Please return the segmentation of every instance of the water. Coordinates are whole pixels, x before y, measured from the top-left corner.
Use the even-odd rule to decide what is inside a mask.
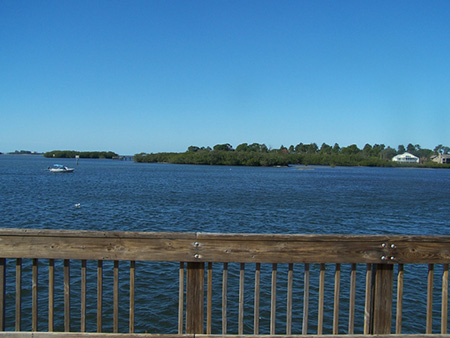
[[[0,156],[0,226],[6,228],[35,228],[58,229],[196,232],[342,234],[398,234],[449,235],[450,203],[450,170],[346,167],[298,167],[276,168],[143,164],[121,161],[80,159],[77,166],[74,159],[48,159],[37,156]],[[176,321],[166,319],[176,314],[177,288],[177,264],[167,264],[156,268],[149,263],[138,263],[137,268],[137,290],[150,288],[157,305],[146,307],[147,299],[137,299],[136,332],[161,332],[161,327],[176,333]],[[52,174],[45,169],[55,162],[76,168],[74,174]],[[405,306],[404,315],[404,331],[423,330],[424,323],[409,319],[406,315],[410,310]],[[167,282],[164,286],[152,286],[146,282],[150,277],[149,271],[158,271]],[[95,330],[95,302],[88,314],[88,330]],[[28,285],[24,285],[24,311],[29,310]],[[405,299],[415,305],[414,288],[405,292]],[[427,273],[417,268],[405,278],[415,278]],[[73,294],[77,294],[77,274],[73,273]],[[110,278],[111,268],[105,267],[105,285]],[[45,295],[39,312],[46,317]],[[121,280],[125,299],[127,280],[126,275]],[[88,262],[88,267],[95,277],[95,262]],[[75,297],[72,306],[78,316],[78,305]],[[230,318],[237,311],[230,303]],[[126,315],[120,330],[127,330]],[[236,322],[232,320],[229,325],[231,331],[235,330]],[[109,308],[105,303],[105,317],[110,317]],[[14,272],[14,262],[9,262],[8,270]],[[23,317],[24,330],[31,324]],[[40,284],[45,291],[45,273]],[[251,292],[245,305],[251,307]],[[61,328],[62,319],[56,319],[56,326]],[[421,294],[424,285],[415,283]],[[261,310],[267,318],[268,305]],[[301,288],[302,282],[296,279],[294,284]],[[105,331],[110,328],[109,322],[105,320]],[[220,332],[221,322],[214,324]],[[121,304],[122,310],[126,312],[126,304]],[[9,319],[14,323],[14,312]],[[43,270],[47,263],[42,261]]]

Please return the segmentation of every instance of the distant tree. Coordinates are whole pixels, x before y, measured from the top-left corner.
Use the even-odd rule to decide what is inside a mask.
[[[248,147],[249,148],[247,143],[243,143],[241,144],[236,147],[236,151],[239,152],[244,151],[248,151]]]
[[[319,151],[320,154],[332,154],[333,150],[333,148],[329,145],[325,143],[324,142],[321,146],[321,147]]]
[[[188,148],[188,152],[196,152],[200,150],[201,149],[197,146],[189,146]]]
[[[333,154],[337,154],[339,153],[341,149],[338,143],[335,143],[333,147]]]
[[[228,143],[226,144],[218,144],[213,147],[214,150],[228,151],[232,151],[234,150],[232,146]]]
[[[358,154],[360,151],[356,144],[353,144],[347,147],[342,148],[341,151],[342,154]]]
[[[365,145],[362,150],[365,155],[367,156],[371,155],[373,148],[370,144],[365,144]]]
[[[384,149],[380,152],[380,158],[386,160],[392,160],[392,158],[398,153],[392,148],[388,147]]]
[[[399,145],[398,147],[398,151],[396,151],[400,154],[404,153],[405,152],[406,152],[404,145]]]
[[[410,142],[407,146],[406,151],[410,153],[414,153],[416,151],[416,147],[412,144]]]

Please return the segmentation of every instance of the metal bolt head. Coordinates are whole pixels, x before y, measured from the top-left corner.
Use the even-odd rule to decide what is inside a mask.
[[[387,246],[386,243],[382,243],[381,247],[384,248]]]
[[[391,244],[391,248],[393,249],[396,248],[395,244]]]
[[[199,242],[195,242],[194,245],[196,247],[198,247],[200,245]]]
[[[388,258],[385,256],[381,256],[381,260],[386,260]]]
[[[199,258],[199,254],[195,254],[194,257],[194,258],[198,259]]]

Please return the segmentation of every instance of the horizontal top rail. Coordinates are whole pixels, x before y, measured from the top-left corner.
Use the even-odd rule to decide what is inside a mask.
[[[84,259],[103,260],[166,261],[197,262],[283,263],[383,263],[387,264],[404,263],[412,263],[443,264],[450,263],[450,236],[365,235],[255,234],[236,234],[164,232],[125,232],[19,229],[0,229],[0,257],[5,258]]]

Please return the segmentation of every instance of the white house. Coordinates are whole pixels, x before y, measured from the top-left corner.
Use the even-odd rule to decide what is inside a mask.
[[[431,160],[434,162],[444,164],[450,164],[450,155],[448,154],[443,154],[439,153],[438,155],[435,155],[431,157]]]
[[[392,161],[406,163],[419,163],[419,158],[407,152],[405,152],[405,153],[397,155],[392,158]]]

